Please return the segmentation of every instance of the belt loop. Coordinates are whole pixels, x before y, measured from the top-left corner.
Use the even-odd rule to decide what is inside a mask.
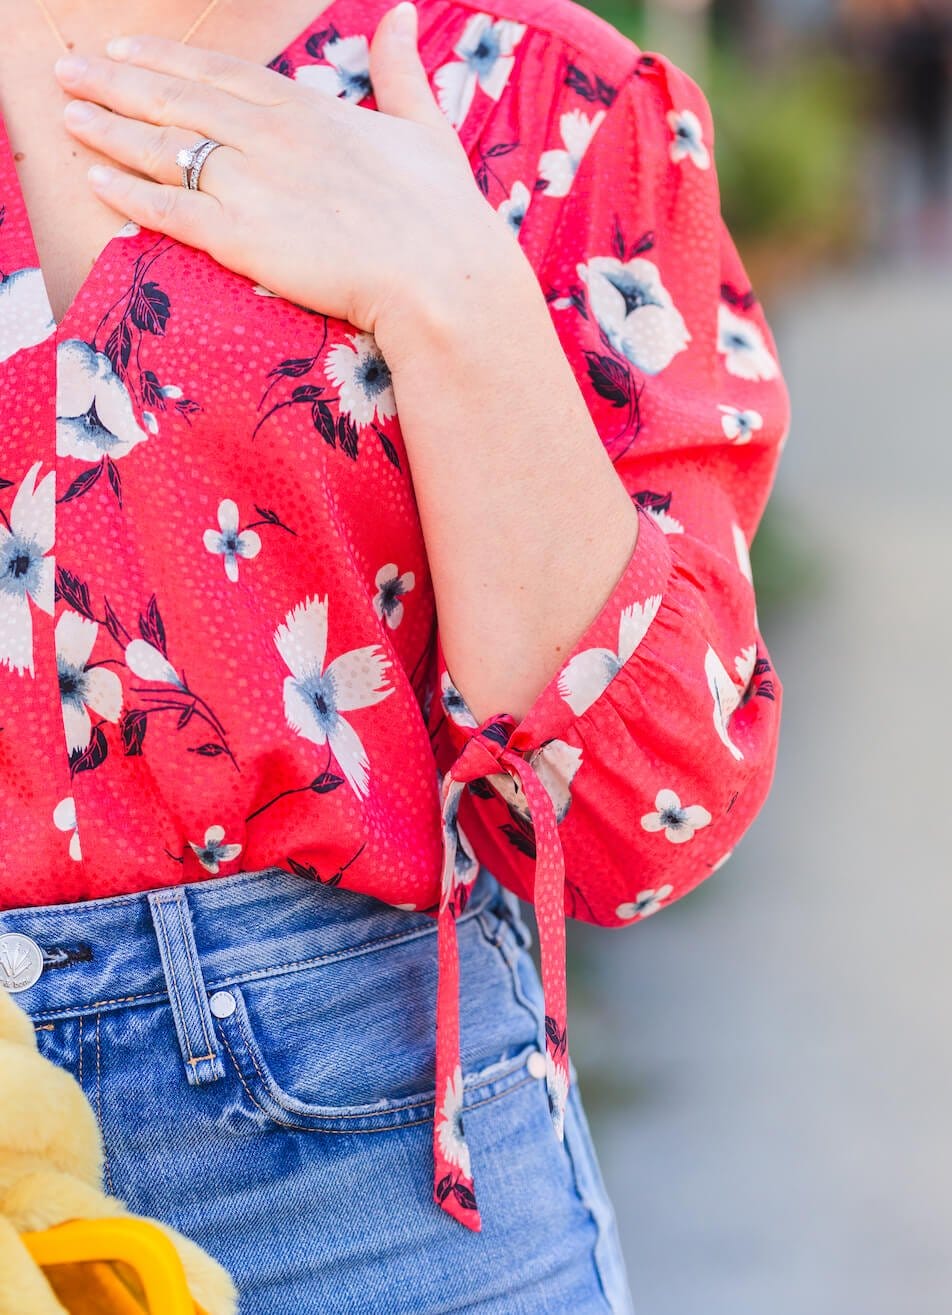
[[[225,1072],[208,1004],[208,998],[196,944],[190,910],[184,891],[180,886],[148,892],[148,900],[157,938],[178,1038],[189,1083],[196,1085],[224,1077]]]

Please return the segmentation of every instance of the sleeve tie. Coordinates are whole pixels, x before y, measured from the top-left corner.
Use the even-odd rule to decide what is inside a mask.
[[[554,804],[528,757],[508,746],[515,720],[506,716],[492,719],[473,736],[445,774],[441,786],[443,857],[438,925],[438,967],[435,1076],[436,1100],[433,1137],[435,1202],[466,1227],[480,1232],[481,1220],[475,1194],[474,1177],[462,1119],[463,1091],[459,1036],[459,963],[455,921],[465,906],[469,888],[457,876],[457,812],[462,789],[470,782],[504,771],[520,781],[529,811],[535,840],[534,906],[539,935],[546,1041],[546,1083],[553,1126],[560,1141],[564,1135],[564,1114],[570,1079],[566,1021],[564,889],[564,859]]]

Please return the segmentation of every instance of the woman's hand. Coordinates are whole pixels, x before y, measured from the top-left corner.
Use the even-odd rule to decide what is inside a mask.
[[[60,59],[55,68],[60,83],[73,97],[63,116],[72,135],[126,167],[119,171],[94,165],[89,178],[99,197],[127,218],[208,252],[215,260],[288,299],[374,334],[391,308],[396,318],[446,297],[448,288],[516,244],[479,190],[461,143],[433,96],[417,49],[415,17],[404,30],[393,8],[384,14],[370,45],[370,75],[379,112],[330,97],[260,65],[153,36],[122,38],[106,47],[112,58]],[[207,158],[197,192],[183,188],[176,153],[205,136],[224,144]]]

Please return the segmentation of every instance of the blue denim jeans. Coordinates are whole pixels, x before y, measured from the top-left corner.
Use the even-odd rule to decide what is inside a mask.
[[[39,945],[45,964],[37,981],[14,996],[34,1022],[40,1052],[78,1078],[97,1116],[106,1149],[105,1187],[137,1213],[165,1220],[202,1245],[229,1269],[239,1291],[239,1315],[347,1315],[397,1313],[478,1312],[482,1315],[633,1315],[613,1211],[602,1181],[574,1071],[562,1144],[554,1134],[537,1053],[545,1046],[541,989],[518,902],[484,867],[459,924],[464,1117],[483,1221],[479,1234],[457,1225],[431,1199],[436,964],[435,921],[274,868],[79,903],[0,912],[0,931],[25,933]]]

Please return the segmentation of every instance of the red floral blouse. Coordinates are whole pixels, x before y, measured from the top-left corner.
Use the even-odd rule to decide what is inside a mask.
[[[276,866],[437,917],[439,965],[433,1198],[465,1226],[481,1227],[463,1127],[455,924],[481,862],[536,909],[546,1006],[547,1088],[559,1137],[569,1083],[564,966],[564,917],[627,927],[681,897],[723,863],[762,805],[774,774],[782,691],[758,628],[748,549],[767,499],[788,425],[788,401],[769,329],[720,217],[709,108],[698,87],[664,57],[646,53],[580,4],[514,0],[489,12],[464,0],[420,0],[420,49],[440,105],[466,146],[480,189],[530,260],[591,413],[640,517],[637,546],[614,589],[521,721],[501,711],[478,725],[444,662],[425,550],[387,364],[371,335],[275,296],[190,247],[127,223],[105,247],[61,323],[54,324],[7,136],[0,144],[0,909],[77,901]],[[326,94],[373,106],[367,43],[390,0],[336,0],[270,64]]]

